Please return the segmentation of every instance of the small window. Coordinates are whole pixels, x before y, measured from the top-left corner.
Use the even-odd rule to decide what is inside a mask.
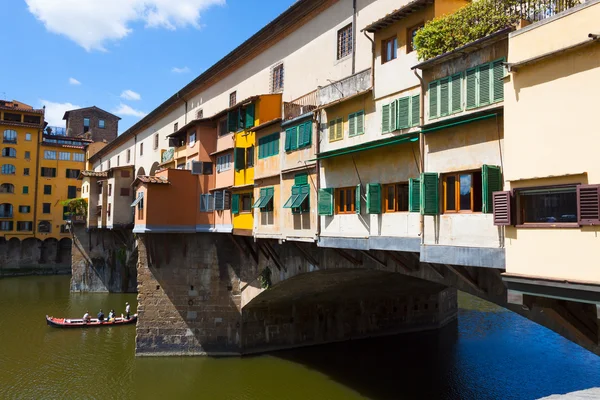
[[[83,132],[86,133],[89,131],[90,125],[90,119],[88,118],[84,118],[83,127]]]
[[[237,103],[237,96],[236,91],[232,92],[231,92],[229,96],[229,106],[232,107]]]
[[[0,231],[12,231],[14,226],[14,222],[12,221],[0,221]],[[1,216],[1,211],[0,214]]]
[[[154,150],[158,149],[159,145],[159,135],[158,133],[154,135]]]
[[[108,184],[108,196],[111,196],[112,194],[112,184]]]
[[[339,60],[351,54],[352,53],[353,45],[352,24],[350,24],[345,27],[339,30],[337,34],[337,59]]]
[[[52,178],[56,177],[56,168],[41,167],[41,176],[44,177]]]
[[[211,162],[202,162],[202,174],[205,175],[212,175],[213,173],[213,163]]]
[[[66,172],[66,178],[71,179],[76,179],[79,177],[80,171],[81,170],[75,169],[67,169]]]
[[[397,58],[397,49],[398,45],[396,36],[383,41],[382,43],[381,56],[382,64],[386,63]]]
[[[8,129],[10,130],[5,130],[3,134],[3,143],[17,143],[17,132],[14,130],[12,130]]]
[[[121,166],[120,165],[120,156],[117,156],[117,167]]]
[[[246,148],[246,168],[249,168],[254,166],[254,146],[253,146]]]
[[[111,215],[111,203],[108,203],[107,206],[107,217],[110,217]]]
[[[52,151],[46,150],[44,152],[44,159],[51,160],[56,160],[57,158],[57,156],[56,151]]]
[[[224,118],[220,120],[218,124],[218,133],[220,137],[229,133],[228,127],[227,120],[228,119]]]
[[[0,194],[14,194],[14,192],[15,188],[13,184],[8,183],[4,183],[0,185]]]
[[[73,199],[77,197],[77,187],[75,186],[68,186],[68,191],[67,198],[69,199]]]
[[[143,156],[143,143],[140,143],[140,156]]]
[[[42,212],[45,214],[50,214],[51,212],[51,203],[43,203],[42,208]]]
[[[29,187],[27,186],[23,186],[22,191],[23,194],[29,194]]]
[[[29,232],[32,231],[33,223],[34,222],[28,221],[18,221],[17,224],[17,231],[25,231]]]
[[[449,174],[443,176],[443,199],[444,213],[457,213],[482,212],[482,176],[481,171],[475,171],[473,172],[465,172]]]
[[[517,217],[517,225],[537,224],[577,223],[577,217],[578,213],[577,206],[577,185],[568,185],[566,186],[542,187],[527,189],[520,189],[516,191]]]
[[[242,207],[241,211],[244,212],[251,212],[252,210],[252,198],[253,198],[252,194],[244,194],[240,195],[241,199],[241,203]]]
[[[1,174],[6,175],[12,175],[16,174],[16,168],[14,165],[8,164],[4,164],[1,168]]]
[[[52,193],[52,186],[50,185],[44,185],[44,191],[43,189],[44,195],[51,195]]]
[[[19,213],[27,214],[31,212],[31,206],[19,206]]]
[[[196,133],[194,130],[193,132],[189,134],[188,141],[189,147],[193,147],[195,145],[196,141]]]
[[[127,150],[126,157],[127,163],[130,163],[131,161],[131,150]]]
[[[17,156],[17,152],[16,149],[8,147],[2,149],[2,157],[7,157],[14,158]]]
[[[414,38],[416,34],[420,29],[424,27],[424,23],[422,22],[418,24],[407,29],[407,50],[406,52],[407,54],[415,50],[416,50],[416,48],[414,44]]]
[[[217,163],[216,170],[217,168],[217,173],[220,173],[231,169],[232,165],[232,156],[231,154],[227,154],[222,156],[217,157]]]
[[[388,184],[384,186],[384,210],[386,213],[399,212],[408,212],[409,187],[408,183],[399,183],[397,184]]]
[[[355,214],[356,212],[355,206],[356,202],[356,187],[349,187],[347,188],[339,188],[335,190],[336,202],[336,214]]]
[[[30,151],[25,151],[25,159],[29,159],[27,160],[31,159],[31,156]]]
[[[197,112],[196,118],[198,119],[202,119],[203,117],[203,109],[199,109]]]
[[[32,136],[31,133],[26,133],[25,135],[25,139],[26,141],[30,141],[32,140]]]
[[[30,169],[28,168],[24,168],[23,173],[24,176],[30,176]]]
[[[81,153],[73,153],[73,161],[79,162],[83,162],[85,159],[85,154]]]
[[[65,160],[63,161],[70,160],[71,158],[71,153],[67,152],[59,152],[59,160]]]
[[[173,129],[174,127],[174,132],[177,132],[178,130],[178,122],[176,123],[174,123]]]
[[[111,166],[111,162],[109,159],[107,162],[107,169],[110,170]]]
[[[102,129],[106,128],[105,127],[105,121],[103,119],[99,119],[98,123],[98,127]]]
[[[281,63],[273,68],[272,71],[271,92],[273,93],[277,93],[283,91],[284,85],[284,68],[283,63]]]

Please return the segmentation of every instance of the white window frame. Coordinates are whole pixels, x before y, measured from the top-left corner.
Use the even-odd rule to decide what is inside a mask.
[[[57,158],[57,156],[56,151],[46,150],[44,150],[44,159],[51,160],[56,160]]]
[[[71,153],[67,152],[59,152],[58,156],[59,158],[59,160],[65,160],[70,161],[71,159]]]

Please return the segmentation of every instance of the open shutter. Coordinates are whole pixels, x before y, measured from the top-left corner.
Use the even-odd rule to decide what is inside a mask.
[[[504,59],[494,61],[492,67],[493,71],[492,76],[492,84],[493,94],[492,101],[495,102],[502,101],[504,98],[504,81],[503,79],[505,75]]]
[[[454,113],[462,111],[462,74],[460,73],[452,76],[451,79],[451,86],[450,113]]]
[[[343,118],[338,118],[336,121],[336,140],[344,139],[343,138]]]
[[[359,135],[364,134],[364,111],[360,111],[356,113],[356,134]]]
[[[397,129],[403,129],[408,128],[410,125],[409,113],[410,109],[410,97],[405,97],[397,100],[397,106],[398,122]]]
[[[381,214],[381,208],[382,203],[381,196],[381,185],[374,183],[368,183],[367,186],[367,210],[368,214]]]
[[[493,209],[493,217],[494,225],[499,226],[506,226],[513,225],[512,220],[512,196],[510,191],[500,191],[492,193]]]
[[[246,149],[244,148],[240,148],[236,147],[234,150],[234,167],[236,171],[239,171],[245,168],[245,157]]]
[[[224,192],[222,191],[215,191],[214,194],[215,211],[216,210],[224,210]]]
[[[294,127],[289,129],[290,133],[290,150],[292,151],[297,149],[298,147],[298,126],[296,126]]]
[[[493,198],[492,193],[498,191],[502,191],[502,183],[501,172],[500,167],[496,166],[482,165],[482,213],[493,213]]]
[[[423,215],[439,215],[439,192],[438,173],[422,173],[420,180],[420,210]]]
[[[433,119],[438,117],[438,87],[439,81],[435,81],[430,83],[428,89],[429,107],[429,119]]]
[[[254,126],[255,120],[255,104],[251,104],[245,107],[245,127],[246,129],[251,128]]]
[[[414,95],[411,99],[411,126],[415,126],[420,125],[420,95]]]
[[[359,183],[356,188],[355,197],[355,208],[356,214],[361,214],[361,197],[362,199],[361,190],[361,186]]]
[[[349,131],[349,135],[347,136],[351,137],[356,135],[356,115],[357,114],[353,113],[348,116]]]
[[[382,106],[382,133],[386,133],[390,132],[390,105],[388,104]]]
[[[234,214],[238,214],[239,212],[239,198],[240,198],[239,194],[233,194],[231,197],[231,212]]]
[[[440,96],[439,100],[440,104],[440,116],[447,116],[449,113],[450,101],[450,97],[449,78],[445,78],[440,80]]]
[[[600,185],[577,185],[577,192],[578,222],[580,226],[591,225],[600,225]]]
[[[409,181],[409,212],[420,212],[420,179],[416,178],[410,178]]]
[[[491,64],[483,64],[478,67],[479,71],[479,101],[478,105],[481,106],[489,104],[491,100],[490,98],[491,92]]]
[[[290,128],[286,129],[285,147],[285,151],[291,151],[292,147],[293,132],[297,128],[293,127],[295,128]]]
[[[398,129],[398,118],[397,101],[393,101],[390,105],[390,132],[392,132]]]
[[[333,215],[334,201],[334,189],[332,188],[319,189],[318,200],[318,211],[319,215],[329,216]]]
[[[466,71],[466,108],[468,109],[477,107],[478,102],[477,99],[477,68],[473,68]]]
[[[235,132],[237,131],[238,123],[238,110],[236,109],[228,112],[227,118],[227,122],[228,132]]]
[[[231,209],[231,202],[232,204],[231,198],[231,194],[229,191],[225,190],[223,190],[224,204],[224,210],[228,210]]]

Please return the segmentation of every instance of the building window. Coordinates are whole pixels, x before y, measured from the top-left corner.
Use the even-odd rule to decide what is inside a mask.
[[[246,148],[246,168],[249,168],[254,166],[254,146],[249,146],[251,147]]]
[[[258,156],[259,159],[262,159],[277,155],[279,154],[279,143],[280,133],[276,131],[276,133],[263,137],[258,140],[259,149]]]
[[[31,133],[26,133],[25,136],[25,140],[27,141],[31,141],[32,137]]]
[[[29,176],[30,174],[30,169],[28,168],[24,168],[23,175],[25,176]]]
[[[218,122],[218,133],[220,137],[229,133],[228,127],[227,120],[225,117]]]
[[[29,187],[27,186],[23,186],[22,191],[23,194],[28,194],[29,192]]]
[[[312,120],[308,120],[296,126],[286,129],[286,134],[284,148],[285,152],[294,151],[301,148],[310,146],[312,139]]]
[[[110,170],[111,166],[111,162],[109,159],[107,162],[107,170]]]
[[[67,152],[59,152],[59,160],[70,160],[71,156],[71,153]]]
[[[407,54],[415,50],[416,50],[416,48],[414,44],[414,38],[417,32],[422,28],[423,28],[424,24],[423,22],[420,23],[407,29]]]
[[[188,142],[189,146],[189,147],[193,147],[195,145],[196,141],[196,133],[195,131],[189,134]]]
[[[352,28],[352,24],[350,24],[345,27],[339,30],[337,34],[337,59],[339,60],[351,54],[353,45]]]
[[[271,93],[277,93],[283,91],[284,85],[284,68],[283,63],[276,65],[272,70],[271,85]]]
[[[17,153],[16,154],[16,149],[7,147],[2,149],[2,157],[8,157],[15,158]]]
[[[57,156],[56,151],[45,150],[44,153],[44,159],[51,160],[56,160]]]
[[[21,114],[19,114],[4,112],[3,120],[7,121],[16,122],[21,122]]]
[[[14,224],[13,221],[0,221],[0,231],[12,231],[13,229]]]
[[[112,184],[108,184],[108,196],[111,196],[112,194]]]
[[[250,193],[240,194],[241,208],[241,212],[251,212],[252,210],[253,199],[253,195]]]
[[[5,183],[0,185],[0,194],[14,194],[14,185],[9,183]]]
[[[43,189],[44,195],[51,195],[52,193],[52,186],[50,185],[44,185],[44,191]]]
[[[381,59],[383,64],[397,58],[397,37],[395,36],[392,38],[387,39],[382,42]]]
[[[395,212],[404,212],[409,210],[408,204],[409,194],[409,187],[408,183],[400,183],[396,184],[390,184],[384,185],[384,210],[386,213]]]
[[[230,93],[229,98],[229,106],[232,107],[237,104],[237,95],[236,91],[234,91]]]
[[[260,196],[253,205],[253,208],[259,208],[261,212],[269,212],[273,211],[274,205],[274,187],[269,187],[265,188],[261,188],[259,192]]]
[[[117,167],[121,166],[120,165],[120,156],[117,156]]]
[[[82,162],[86,161],[85,160],[85,154],[79,153],[73,153],[73,161]]]
[[[131,161],[131,150],[128,149],[126,154],[126,158],[128,165]]]
[[[105,121],[103,119],[99,119],[98,123],[98,127],[102,129],[106,128],[105,127]]]
[[[17,142],[17,132],[14,130],[5,130],[3,134],[3,143],[12,143],[16,144]]]
[[[205,175],[212,175],[213,173],[213,164],[212,162],[208,162],[204,161],[206,162],[202,162],[202,174]]]
[[[198,119],[202,119],[203,117],[203,109],[199,109],[196,114],[196,118]]]
[[[43,233],[51,233],[51,225],[50,221],[40,221],[38,224],[38,232]]]
[[[14,165],[8,164],[4,164],[1,168],[1,173],[4,175],[12,175],[16,174],[16,168]]]
[[[225,154],[227,155],[219,156],[217,158],[217,163],[216,167],[217,173],[220,173],[231,169],[232,165],[232,155],[230,154]]]
[[[72,199],[77,197],[77,187],[75,186],[68,186],[68,192],[67,197],[68,199]]]
[[[532,224],[577,223],[577,189],[576,185],[569,185],[565,186],[542,187],[527,189],[520,189],[516,191],[517,219],[517,225],[523,225]]]
[[[444,213],[471,212],[482,212],[482,176],[481,171],[475,171],[473,172],[464,172],[453,174],[448,174],[443,176],[443,206]]]
[[[345,188],[341,188],[335,189],[336,210],[336,214],[355,214],[356,212],[355,206],[356,200],[356,187],[349,187]]]
[[[25,151],[25,159],[29,159],[27,160],[31,159],[31,156],[30,151]]]
[[[76,169],[67,169],[66,172],[66,178],[72,179],[76,179],[78,178],[80,174],[80,170]]]
[[[111,215],[111,203],[108,203],[107,206],[107,217],[110,217]]]
[[[12,204],[4,203],[5,204],[0,204],[0,217],[3,218],[12,218],[13,216],[13,208]]]
[[[176,124],[175,122],[173,126],[174,132],[176,132],[178,131],[178,122]]]
[[[343,131],[343,118],[336,118],[338,119],[333,119],[329,121],[328,131],[329,135],[328,134],[330,143],[331,142],[336,141],[343,139],[344,132]]]
[[[30,213],[31,209],[31,206],[19,206],[19,213],[27,214]]]
[[[140,143],[140,156],[143,156],[143,143]]]
[[[210,212],[214,211],[215,201],[215,197],[211,194],[201,194],[200,197],[200,211],[203,212]]]
[[[89,131],[90,123],[90,119],[88,118],[84,118],[83,121],[83,132],[85,133]]]
[[[52,178],[56,177],[56,168],[41,167],[41,176],[43,177],[47,177]]]
[[[157,150],[159,146],[159,135],[158,133],[154,135],[154,150]]]
[[[51,203],[43,203],[42,207],[42,211],[44,214],[48,214],[51,213]]]
[[[29,232],[32,231],[33,223],[34,222],[28,221],[18,221],[17,224],[17,231],[25,231]]]

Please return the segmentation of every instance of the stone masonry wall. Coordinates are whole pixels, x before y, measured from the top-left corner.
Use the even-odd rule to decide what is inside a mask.
[[[0,277],[34,275],[68,274],[71,270],[71,239],[65,238],[59,241],[55,239],[48,239],[43,241],[35,238],[29,238],[22,240],[15,238],[8,240],[0,237]]]

